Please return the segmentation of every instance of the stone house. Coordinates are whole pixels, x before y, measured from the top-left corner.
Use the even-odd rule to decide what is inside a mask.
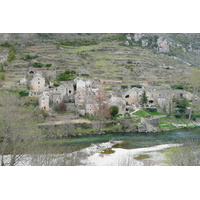
[[[63,101],[63,97],[61,92],[59,91],[54,90],[54,91],[51,92],[50,97],[50,103],[54,105],[56,105]]]
[[[133,88],[127,91],[122,94],[122,98],[127,102],[127,104],[131,105],[133,104],[137,104],[135,103],[139,104],[141,96],[142,96],[143,90],[144,89],[137,88]]]
[[[26,78],[27,77],[24,77],[20,79],[19,82],[21,85],[27,85],[27,81],[28,82]]]
[[[38,100],[39,104],[39,108],[41,109],[45,109],[43,110],[49,111],[49,97],[48,92],[43,92],[42,95],[39,96],[39,102]]]
[[[93,115],[93,116],[98,112],[98,108],[99,108],[98,104],[95,100],[91,99],[87,99],[85,103],[85,113],[88,114]]]
[[[53,89],[52,94],[52,96],[56,97],[55,96],[57,97],[52,99],[54,100],[52,100],[55,104],[58,100],[58,95],[60,95],[59,99],[61,99],[61,100],[66,102],[70,102],[74,101],[74,88],[72,84],[68,83],[61,85]],[[59,101],[60,103],[60,100]]]
[[[112,97],[105,103],[109,106],[107,107],[116,106],[119,108],[119,114],[125,114],[126,110],[125,112],[126,106],[126,102],[123,98],[119,97]]]
[[[37,92],[35,93],[39,92],[42,92],[46,89],[45,84],[45,80],[44,76],[43,78],[41,74],[37,73],[36,72],[33,76],[33,78],[30,82],[30,90],[33,92]]]
[[[76,83],[76,91],[85,90],[86,88],[86,83],[84,81],[80,79],[80,81],[79,79]]]
[[[86,91],[84,90],[79,90],[74,96],[75,105],[79,107],[83,106],[85,102],[86,98]]]

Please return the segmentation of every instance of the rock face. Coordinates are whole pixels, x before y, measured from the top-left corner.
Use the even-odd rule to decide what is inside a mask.
[[[160,39],[159,37],[157,41],[158,47],[159,52],[163,52],[166,53],[170,51],[169,49],[169,45],[167,41],[164,37],[160,37]]]
[[[0,49],[0,63],[5,63],[3,62],[7,61],[9,54],[9,50],[5,49]]]
[[[143,34],[141,33],[135,33],[134,36],[134,41],[136,42],[140,40],[143,36]]]
[[[142,40],[142,46],[144,46],[144,47],[148,46],[148,40],[146,39],[144,40]]]
[[[138,132],[153,132],[157,131],[159,123],[159,118],[155,117],[153,117],[148,119],[144,118],[141,118],[141,124],[144,126],[139,127]]]

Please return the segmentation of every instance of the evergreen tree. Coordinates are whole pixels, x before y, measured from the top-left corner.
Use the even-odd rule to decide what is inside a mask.
[[[141,102],[143,105],[147,104],[148,100],[147,95],[146,97],[146,92],[144,91],[141,97]]]

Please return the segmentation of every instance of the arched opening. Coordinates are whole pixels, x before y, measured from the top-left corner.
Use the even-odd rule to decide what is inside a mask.
[[[126,95],[125,98],[129,98],[129,95]]]
[[[153,100],[149,100],[149,104],[153,104],[155,102]]]

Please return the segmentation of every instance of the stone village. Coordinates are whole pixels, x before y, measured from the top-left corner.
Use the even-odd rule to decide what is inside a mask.
[[[156,108],[161,110],[161,112],[170,113],[171,106],[174,99],[186,98],[188,101],[192,101],[192,93],[182,90],[174,90],[169,86],[149,86],[145,83],[139,87],[135,87],[127,86],[126,90],[122,89],[121,86],[122,85],[120,81],[104,80],[83,80],[78,77],[71,81],[62,82],[59,86],[55,87],[53,83],[49,82],[49,84],[46,83],[44,78],[41,72],[30,69],[29,70],[25,77],[24,77],[19,80],[20,84],[28,86],[29,90],[29,98],[38,98],[38,102],[39,108],[49,111],[53,109],[57,105],[63,102],[67,105],[67,111],[76,111],[80,116],[91,115],[95,115],[100,108],[100,103],[107,106],[107,108],[113,106],[117,106],[119,109],[119,114],[123,115],[127,113],[131,114],[132,112],[136,111],[142,107],[141,100],[142,95],[145,90],[148,100],[145,106],[146,107]],[[101,96],[101,102],[99,100]],[[110,88],[106,87],[109,85]]]

